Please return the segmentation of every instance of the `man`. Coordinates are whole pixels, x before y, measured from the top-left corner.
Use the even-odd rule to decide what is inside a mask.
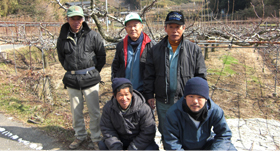
[[[177,100],[183,96],[184,88],[185,83],[191,78],[197,76],[204,78],[206,78],[206,69],[203,56],[202,57],[201,49],[196,45],[187,40],[184,39],[183,34],[185,27],[185,22],[183,14],[181,12],[171,11],[167,16],[165,22],[165,31],[168,35],[163,39],[148,52],[146,62],[144,77],[144,90],[143,94],[150,106],[154,109],[155,107],[154,102],[156,98],[156,107],[158,116],[159,124],[159,130],[162,134],[162,129],[165,118],[165,114],[170,106],[172,106]]]
[[[140,92],[143,92],[143,80],[147,53],[155,43],[155,42],[151,40],[148,36],[148,35],[143,32],[142,33],[143,27],[142,20],[138,14],[134,13],[131,13],[126,16],[125,21],[125,29],[127,33],[126,37],[120,42],[117,44],[115,56],[112,65],[112,70],[111,77],[112,79],[118,77],[124,77],[128,79],[132,82],[133,88]]]
[[[103,108],[103,111],[100,124],[102,133],[104,138],[99,143],[99,149],[102,150],[157,150],[159,149],[157,145],[154,140],[155,135],[156,131],[155,120],[151,108],[147,105],[143,96],[137,90],[133,90],[132,84],[128,79],[124,78],[113,78],[112,83],[113,93],[114,95],[111,100],[107,102]]]
[[[164,146],[166,150],[236,150],[231,141],[232,134],[230,129],[227,124],[225,119],[223,110],[209,98],[209,88],[206,80],[199,77],[194,77],[187,82],[185,88],[184,92],[184,96],[170,108],[166,114],[165,126],[163,136],[164,134]]]
[[[87,132],[85,128],[83,109],[84,100],[86,101],[90,118],[90,123],[91,141],[88,146],[91,149],[96,149],[97,142],[101,140],[100,133],[101,135],[100,126],[100,119],[99,98],[98,94],[99,88],[99,83],[101,79],[100,74],[99,74],[106,61],[106,56],[104,46],[100,35],[94,31],[92,31],[84,20],[84,14],[82,8],[78,6],[71,6],[67,11],[67,22],[61,27],[61,31],[57,43],[57,49],[59,60],[61,64],[67,72],[64,74],[63,82],[68,92],[70,100],[73,123],[72,122],[76,138],[69,146],[70,149],[75,149],[87,138]]]

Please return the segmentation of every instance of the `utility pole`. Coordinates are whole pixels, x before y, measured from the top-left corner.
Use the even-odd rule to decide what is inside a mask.
[[[108,33],[108,18],[106,14],[106,27]],[[107,0],[106,1],[106,11],[108,15],[107,1]]]

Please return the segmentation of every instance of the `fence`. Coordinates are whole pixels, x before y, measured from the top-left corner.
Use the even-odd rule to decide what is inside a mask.
[[[45,54],[50,54],[51,51],[54,59],[55,53],[54,49],[49,49],[47,45],[50,41],[54,44],[60,30],[60,26],[64,23],[41,23],[19,22],[0,22],[0,41],[12,44],[12,45],[21,44],[25,45],[30,47],[32,45],[41,44],[41,47],[37,48],[41,50],[42,56],[42,67],[44,72],[45,64],[48,62],[44,60]],[[259,53],[261,53],[264,59],[263,64],[267,64],[266,60],[273,60],[273,63],[270,64],[271,68],[269,69],[273,70],[275,78],[274,81],[274,97],[277,93],[277,89],[278,81],[279,76],[277,76],[278,70],[278,66],[279,46],[280,42],[274,41],[275,42],[269,41],[251,41],[247,42],[239,41],[232,41],[210,40],[190,40],[200,46],[204,51],[204,55],[205,59],[209,59],[209,53],[211,53],[207,50],[211,48],[211,52],[215,52],[215,49],[219,49],[223,48],[228,50],[239,49],[247,49],[252,48]],[[14,51],[15,72],[17,69],[15,50]],[[1,52],[2,58],[7,59],[7,55]],[[52,39],[48,39],[49,32],[52,33]],[[30,56],[29,65],[29,70],[32,65]],[[105,46],[111,47],[116,44],[109,44]],[[274,53],[276,55],[270,55]]]

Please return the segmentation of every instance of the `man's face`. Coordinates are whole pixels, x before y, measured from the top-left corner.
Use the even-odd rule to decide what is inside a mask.
[[[189,94],[191,95],[187,95],[185,98],[186,102],[188,106],[192,112],[197,112],[202,109],[205,104],[207,100],[203,97],[199,95],[195,95]]]
[[[118,92],[117,93],[115,97],[117,101],[120,105],[122,108],[123,109],[127,109],[132,100],[132,95],[129,90],[129,87],[125,87],[127,88],[122,89]]]
[[[134,20],[127,22],[125,28],[126,31],[129,37],[134,41],[136,41],[140,36],[143,28],[143,24],[140,21]]]
[[[68,18],[68,22],[70,25],[71,31],[75,33],[77,33],[80,29],[82,25],[83,21],[83,17],[79,16],[72,16],[74,17],[70,17]]]
[[[173,41],[171,42],[176,42],[180,40],[183,33],[185,29],[185,26],[183,25],[176,24],[174,23],[170,23],[172,24],[168,24],[165,26],[165,30],[168,36],[169,40]]]

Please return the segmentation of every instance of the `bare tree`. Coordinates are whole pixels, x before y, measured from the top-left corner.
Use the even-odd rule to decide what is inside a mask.
[[[122,38],[120,35],[116,37],[112,37],[107,35],[102,25],[99,20],[100,17],[107,17],[114,21],[116,21],[120,23],[124,26],[123,20],[120,20],[119,18],[109,15],[107,11],[103,10],[101,11],[100,9],[93,5],[93,0],[91,0],[91,7],[89,8],[87,8],[83,11],[86,13],[90,16],[91,16],[95,23],[101,36],[108,42],[119,42]],[[145,15],[154,5],[157,1],[158,0],[153,0],[151,4],[150,2],[150,5],[146,6],[141,10],[140,11],[140,15],[141,17],[145,16]],[[60,0],[56,0],[56,2],[60,7],[66,11],[68,9],[62,5],[64,4],[61,4]],[[123,29],[121,29],[120,33]],[[106,13],[101,13],[104,12]],[[151,30],[150,32],[152,32]]]

